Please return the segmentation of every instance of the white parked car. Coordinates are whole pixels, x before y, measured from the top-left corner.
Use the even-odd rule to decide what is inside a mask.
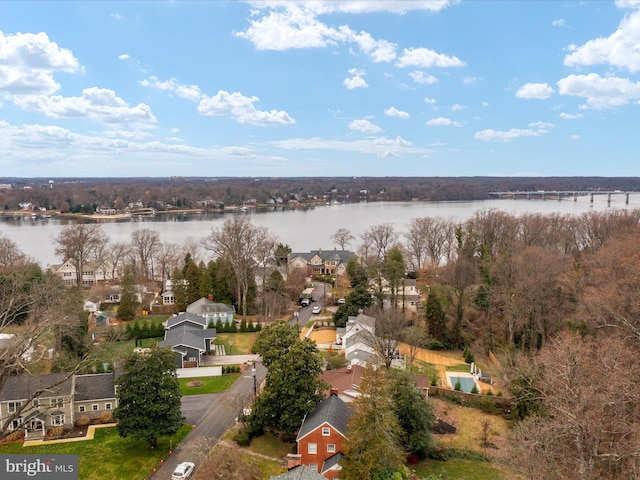
[[[322,310],[320,306],[314,306],[312,310],[312,314],[319,314],[321,311]]]
[[[178,464],[171,477],[171,480],[185,480],[191,478],[195,470],[195,464],[191,462],[183,462]]]

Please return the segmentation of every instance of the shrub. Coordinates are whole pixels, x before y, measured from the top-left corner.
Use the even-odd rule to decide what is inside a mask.
[[[463,357],[465,361],[465,362],[471,364],[473,361],[474,363],[474,356],[470,349],[469,348],[465,346],[463,350]]]
[[[346,364],[346,360],[344,356],[338,355],[329,355],[326,359],[326,368],[327,370],[331,370],[341,368],[345,366]]]
[[[459,391],[461,391],[462,390],[460,381],[458,380],[457,380],[454,386],[454,390]]]
[[[50,428],[47,433],[51,436],[56,437],[57,437],[63,434],[64,430],[65,429],[61,426],[56,426]]]
[[[91,423],[91,419],[86,415],[82,415],[78,416],[74,424],[78,427],[83,427],[88,425]]]
[[[438,380],[437,376],[434,375],[431,379],[430,381],[430,385],[434,387],[437,386],[438,382]]]
[[[444,350],[445,348],[444,344],[438,340],[436,339],[430,339],[427,344],[427,349],[432,350]]]
[[[103,412],[98,421],[99,424],[107,424],[112,423],[115,421],[111,412]]]
[[[471,389],[470,393],[475,394],[479,394],[479,391],[476,385],[474,384],[473,388]]]
[[[233,441],[242,447],[246,447],[250,445],[251,439],[249,432],[245,431],[241,431],[239,432],[233,436]]]

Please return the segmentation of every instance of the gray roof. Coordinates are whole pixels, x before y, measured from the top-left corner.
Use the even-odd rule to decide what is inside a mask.
[[[325,480],[325,478],[315,470],[305,465],[299,465],[286,472],[279,475],[270,477],[270,480]]]
[[[325,474],[324,473],[338,465],[344,456],[341,452],[339,452],[324,460],[324,461],[321,468],[321,473]]]
[[[172,329],[176,326],[186,322],[201,326],[201,328],[206,328],[207,324],[207,320],[203,316],[188,312],[184,312],[179,314],[168,319],[166,324],[168,329]]]
[[[187,312],[199,315],[202,315],[214,313],[235,313],[235,307],[227,304],[214,302],[205,297],[204,297],[194,302],[187,307]]]
[[[296,441],[298,441],[324,424],[330,425],[344,436],[346,436],[347,425],[353,409],[349,406],[334,393],[318,404],[314,410],[306,416],[299,431]]]
[[[75,397],[75,401],[83,401],[116,398],[114,384],[122,372],[111,372],[113,373],[98,374],[80,375],[76,376]]]
[[[188,323],[184,323],[165,331],[165,336],[164,340],[158,343],[158,346],[167,346],[174,347],[180,345],[197,349],[201,351],[205,351],[205,339],[216,339],[216,329],[201,329]]]
[[[342,263],[346,265],[351,257],[355,257],[355,253],[347,250],[323,250],[312,250],[309,252],[301,252],[291,253],[288,257],[292,260],[297,257],[302,258],[308,262],[314,257],[317,256],[324,261],[331,261],[338,260]]]
[[[73,383],[73,377],[68,373],[50,373],[52,374],[36,375],[10,376],[5,381],[0,391],[0,401],[19,400],[25,400],[29,399],[37,392],[41,390],[43,392],[37,398],[42,398],[71,395]]]

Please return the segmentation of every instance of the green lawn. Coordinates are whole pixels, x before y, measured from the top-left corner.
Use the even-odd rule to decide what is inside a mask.
[[[112,364],[116,361],[123,361],[135,348],[135,340],[124,340],[122,341],[101,343],[95,346],[93,352],[99,362],[108,362]],[[147,339],[141,339],[142,347],[153,347],[163,338],[149,338]]]
[[[234,374],[226,374],[221,376],[211,377],[179,378],[180,387],[183,396],[211,393],[216,393],[224,391],[230,387],[240,375],[240,373]],[[204,383],[203,385],[190,387],[188,383],[196,381]]]
[[[226,353],[229,355],[235,355],[252,354],[251,349],[258,333],[256,332],[244,332],[242,333],[218,333],[215,342],[216,344],[220,344],[225,346]]]
[[[157,448],[151,450],[147,442],[137,441],[119,436],[115,427],[100,428],[96,429],[95,436],[92,440],[28,447],[24,447],[19,443],[0,445],[0,454],[79,454],[79,480],[134,480],[147,478],[163,459],[168,457],[170,448],[174,448],[193,427],[184,425],[173,438],[163,437],[159,439]]]

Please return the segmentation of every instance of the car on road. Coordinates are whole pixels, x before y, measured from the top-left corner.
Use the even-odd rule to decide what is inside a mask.
[[[340,305],[347,303],[345,302],[347,301],[343,298],[339,298],[341,299],[338,299],[337,303]]]
[[[312,314],[319,314],[321,311],[322,310],[320,306],[314,306],[312,310]]]
[[[191,462],[183,462],[178,464],[175,469],[171,477],[171,480],[185,480],[191,478],[195,470],[195,464]]]

